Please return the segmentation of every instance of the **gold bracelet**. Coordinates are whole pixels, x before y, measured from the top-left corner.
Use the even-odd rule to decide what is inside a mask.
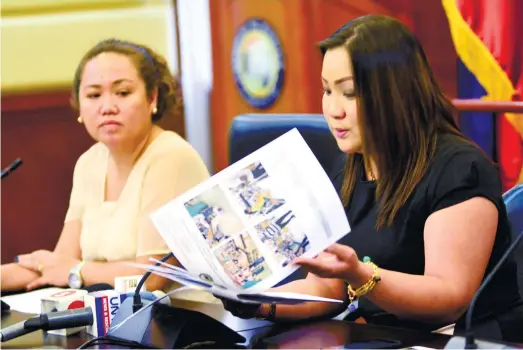
[[[256,319],[261,320],[265,320],[273,322],[275,321],[276,313],[276,304],[270,304],[269,306],[269,310],[267,316],[260,316],[256,317]],[[261,306],[260,304],[260,309],[264,308],[263,307],[263,303]]]
[[[352,303],[356,299],[369,293],[373,289],[375,285],[381,281],[381,277],[380,277],[377,265],[372,262],[369,257],[364,257],[364,263],[371,265],[373,269],[373,273],[370,279],[364,284],[360,287],[354,290],[350,284],[348,284],[348,292],[349,302]]]

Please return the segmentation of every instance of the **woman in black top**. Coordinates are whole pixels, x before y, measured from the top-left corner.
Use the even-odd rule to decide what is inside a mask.
[[[499,176],[490,160],[459,132],[452,115],[454,109],[437,84],[419,42],[405,26],[392,18],[376,15],[368,15],[349,22],[319,45],[323,54],[322,82],[324,87],[323,111],[340,149],[346,154],[333,174],[333,182],[342,197],[352,232],[315,259],[299,258],[294,262],[311,271],[305,279],[294,281],[276,288],[280,291],[302,292],[332,298],[347,299],[347,285],[359,296],[358,307],[348,318],[367,322],[427,329],[436,329],[443,325],[456,322],[457,330],[463,329],[463,318],[470,302],[485,274],[489,272],[510,244],[510,229],[502,196]],[[523,314],[517,285],[515,261],[508,261],[480,297],[475,309],[474,318],[479,337],[523,342]],[[241,317],[269,317],[276,320],[300,319],[340,313],[335,304],[311,303],[296,306],[278,305],[277,309],[267,305],[235,311],[237,306],[224,301],[226,308]],[[375,265],[361,261],[366,255]]]

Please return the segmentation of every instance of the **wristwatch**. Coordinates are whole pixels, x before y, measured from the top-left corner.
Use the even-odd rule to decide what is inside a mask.
[[[77,289],[81,288],[83,285],[83,279],[81,275],[81,270],[84,265],[85,265],[85,261],[83,261],[79,263],[79,264],[72,268],[69,274],[68,279],[68,284],[70,288]]]

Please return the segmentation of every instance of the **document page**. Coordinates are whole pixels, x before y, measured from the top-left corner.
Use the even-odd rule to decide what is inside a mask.
[[[13,310],[25,313],[34,314],[41,314],[41,309],[42,299],[51,295],[59,291],[63,290],[65,288],[51,287],[49,288],[39,289],[29,292],[18,294],[6,296],[1,298],[3,301],[10,305],[10,309]]]
[[[313,257],[350,232],[350,227],[341,201],[329,178],[296,128],[280,137],[163,206],[151,215],[153,223],[179,261],[187,271],[165,267],[157,272],[166,274],[187,285],[211,286],[232,293],[257,293],[268,289],[299,268],[291,263],[298,256]],[[185,283],[177,279],[186,279]]]

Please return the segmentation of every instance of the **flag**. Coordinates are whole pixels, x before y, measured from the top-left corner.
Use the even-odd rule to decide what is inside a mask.
[[[496,101],[523,101],[523,25],[523,0],[518,0],[441,0],[448,19],[452,38],[460,61],[458,65],[458,98],[480,98]],[[507,190],[519,182],[523,182],[523,114],[506,113],[500,114],[494,119],[488,114],[462,113],[460,124],[464,133],[475,141],[495,160],[499,163],[504,190]]]

